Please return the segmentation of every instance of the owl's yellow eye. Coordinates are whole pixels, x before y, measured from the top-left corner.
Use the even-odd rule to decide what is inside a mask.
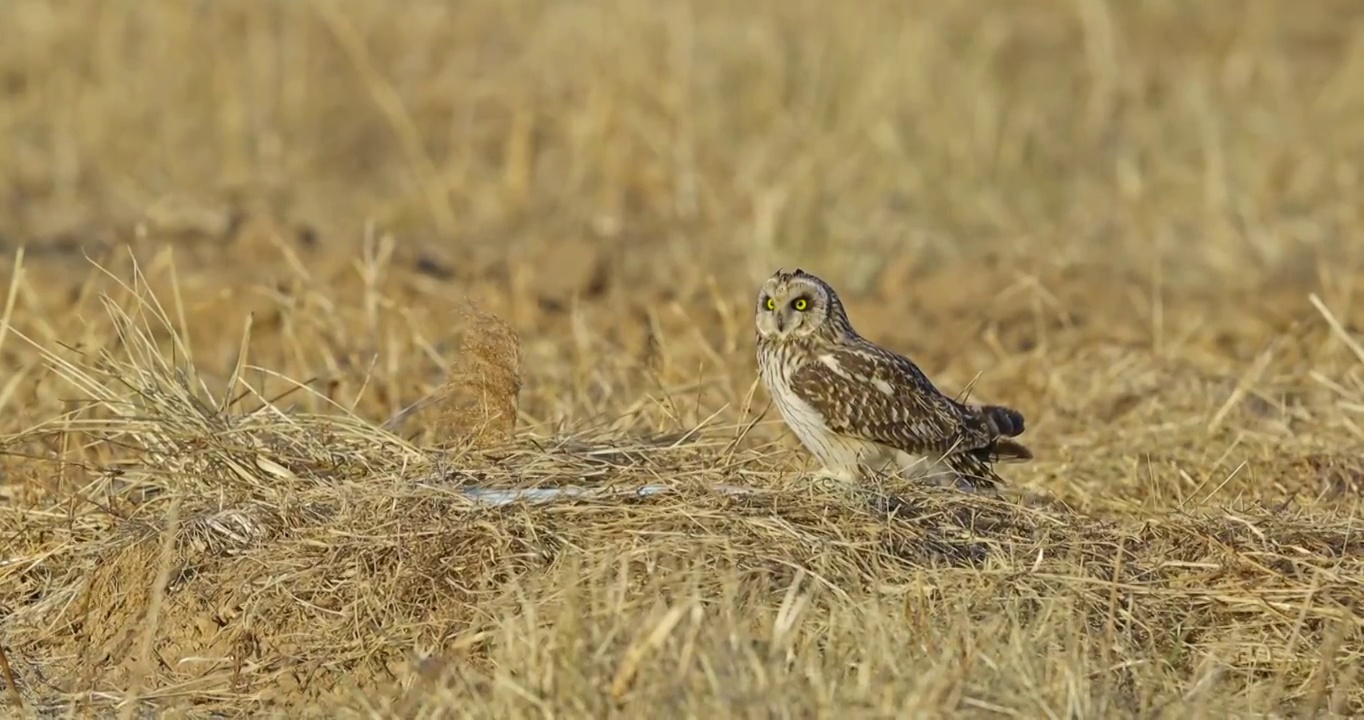
[[[793,303],[793,308],[798,311],[803,311],[807,310],[809,305],[808,301],[804,298],[797,298]]]
[[[765,306],[766,310],[771,311],[775,309],[775,301],[773,297],[768,297],[765,301]]]

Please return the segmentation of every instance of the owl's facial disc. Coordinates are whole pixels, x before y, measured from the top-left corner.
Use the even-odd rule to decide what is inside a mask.
[[[772,277],[760,289],[756,321],[759,335],[766,339],[783,340],[807,336],[817,330],[823,305],[816,287],[809,283],[795,278],[787,280]]]

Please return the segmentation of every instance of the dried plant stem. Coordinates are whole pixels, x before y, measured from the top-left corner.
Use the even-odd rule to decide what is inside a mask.
[[[19,712],[23,711],[24,705],[6,652],[2,644],[0,646],[0,677],[5,681],[7,692],[13,705]]]

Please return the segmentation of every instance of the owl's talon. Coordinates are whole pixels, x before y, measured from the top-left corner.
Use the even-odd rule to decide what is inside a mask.
[[[855,482],[840,474],[831,472],[817,472],[810,477],[810,488],[820,493],[835,496],[840,496],[854,500],[860,498],[864,490]]]
[[[847,472],[834,471],[826,467],[815,472],[813,476],[815,480],[833,482],[841,484],[849,484],[855,482],[856,478]]]

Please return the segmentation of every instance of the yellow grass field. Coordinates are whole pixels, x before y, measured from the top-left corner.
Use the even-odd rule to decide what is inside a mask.
[[[1018,0],[1011,2],[748,0],[296,0],[7,0],[0,4],[0,713],[16,717],[1068,718],[1327,717],[1364,714],[1364,3],[1353,1]],[[998,498],[893,482],[853,496],[809,481],[813,466],[756,383],[752,316],[757,285],[779,267],[807,269],[838,288],[860,333],[915,359],[944,391],[1022,410],[1034,461],[1000,466],[1008,485]],[[561,496],[498,504],[470,489],[558,488]]]

